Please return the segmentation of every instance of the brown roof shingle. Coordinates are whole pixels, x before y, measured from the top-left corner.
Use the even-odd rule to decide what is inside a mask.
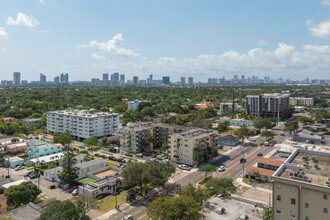
[[[271,165],[279,167],[285,162],[281,160],[279,160],[268,158],[261,157],[260,159],[259,157],[258,163],[263,164]]]
[[[262,176],[266,176],[271,177],[274,173],[275,171],[274,170],[270,170],[256,167],[247,167],[246,170],[247,173],[252,173],[257,172]]]

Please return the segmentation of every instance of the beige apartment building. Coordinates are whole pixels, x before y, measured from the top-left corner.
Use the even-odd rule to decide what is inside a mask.
[[[166,124],[158,123],[153,123],[149,122],[147,123],[131,123],[124,127],[120,128],[120,143],[121,149],[127,152],[137,153],[142,152],[148,152],[153,151],[153,146],[161,146],[165,143],[168,143],[170,134],[179,133],[191,129],[191,128]],[[155,143],[150,145],[145,144],[145,139],[149,137],[150,136],[154,137]]]
[[[330,154],[328,153],[315,151],[310,151],[303,149],[296,149],[289,157],[272,176],[273,180],[273,220],[288,220],[292,219],[303,220],[330,220]]]
[[[194,148],[199,147],[208,147],[206,146],[216,147],[218,138],[217,131],[205,129],[199,129],[195,128],[184,132],[170,135],[169,140],[170,149],[169,153],[171,157],[171,160],[180,163],[181,163],[193,166],[194,162],[193,158],[194,152]]]
[[[296,97],[290,97],[290,105],[297,106],[314,106],[314,99],[312,98]]]

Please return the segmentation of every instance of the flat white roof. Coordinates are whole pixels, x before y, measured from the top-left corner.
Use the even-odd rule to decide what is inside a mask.
[[[34,162],[41,161],[39,162],[44,161],[46,163],[53,161],[58,160],[59,160],[62,155],[63,157],[63,152],[59,152],[59,153],[49,155],[33,159],[29,160],[31,161]],[[54,157],[55,159],[53,160],[49,159],[52,157]],[[57,160],[56,158],[55,157],[58,156]]]
[[[26,182],[26,180],[22,179],[20,180],[19,180],[9,183],[2,185],[3,187],[7,189],[8,188],[11,186],[19,185],[24,182]]]

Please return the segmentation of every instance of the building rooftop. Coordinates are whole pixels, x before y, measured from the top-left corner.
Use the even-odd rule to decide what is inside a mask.
[[[206,137],[212,134],[217,135],[217,132],[213,130],[205,129],[193,129],[183,132],[174,134],[171,136],[177,137],[194,138],[201,138]]]
[[[42,208],[39,207],[31,202],[26,205],[24,205],[14,209],[2,214],[2,216],[10,217],[13,218],[17,220],[25,220],[27,219],[31,220],[35,220],[39,219],[42,211]]]
[[[99,158],[97,159],[96,159],[89,161],[74,165],[77,167],[81,169],[82,169],[98,164],[106,163],[105,162],[103,159]]]
[[[303,149],[298,149],[292,153],[281,167],[275,172],[273,176],[278,177],[299,181],[316,185],[325,186],[330,186],[330,154],[325,152],[311,151]]]
[[[104,116],[119,115],[118,113],[100,112],[93,114],[91,114],[89,110],[78,110],[74,109],[76,110],[68,110],[52,111],[47,113],[53,113],[63,115],[71,116],[86,117],[92,118]]]
[[[13,156],[15,157],[10,157],[9,160],[9,162],[15,162],[25,160],[17,156]]]
[[[307,100],[313,100],[313,98],[297,97],[290,97],[290,99],[295,100],[293,99]]]
[[[50,169],[43,171],[53,175],[59,174],[62,170],[64,168],[60,167],[58,167]]]
[[[246,172],[251,173],[257,172],[262,176],[266,176],[271,177],[274,173],[275,171],[273,170],[265,169],[251,166],[246,168]]]
[[[12,182],[2,185],[4,189],[5,188],[6,189],[10,187],[10,186],[14,186],[19,185],[24,182],[26,182],[26,180],[22,179],[20,180],[19,180]]]
[[[259,157],[258,163],[263,164],[264,164],[280,167],[284,162],[285,161],[274,159],[261,157],[260,159]]]
[[[33,118],[31,119],[24,119],[21,121],[29,122],[33,122],[41,120],[41,118]]]
[[[41,161],[39,162],[44,161],[46,163],[53,161],[55,161],[60,160],[63,156],[63,152],[59,152],[59,153],[49,155],[37,158],[31,159],[30,161],[34,162]]]
[[[322,137],[317,135],[314,135],[313,132],[307,130],[303,130],[301,131],[296,133],[292,136],[296,136],[308,139],[312,139],[320,141],[322,140]]]

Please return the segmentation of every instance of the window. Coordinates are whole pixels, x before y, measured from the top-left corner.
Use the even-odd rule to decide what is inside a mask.
[[[327,200],[327,195],[325,193],[323,196],[323,199]]]
[[[291,218],[296,218],[296,212],[292,211],[290,211],[290,214]]]
[[[328,213],[328,209],[326,208],[324,208],[323,211],[324,213]]]
[[[309,217],[307,216],[305,216],[305,220],[309,220]]]
[[[276,208],[276,212],[277,214],[281,214],[281,208]]]
[[[291,204],[295,205],[296,204],[296,200],[292,198],[291,199]]]
[[[281,189],[281,184],[280,183],[276,183],[276,187],[277,189]]]
[[[279,194],[277,197],[277,201],[281,201],[281,196]]]
[[[305,208],[309,208],[309,204],[307,203],[305,203]]]
[[[296,192],[296,187],[295,186],[291,186],[291,192],[295,192],[294,193]]]
[[[305,196],[309,196],[309,191],[307,190],[305,190]]]

